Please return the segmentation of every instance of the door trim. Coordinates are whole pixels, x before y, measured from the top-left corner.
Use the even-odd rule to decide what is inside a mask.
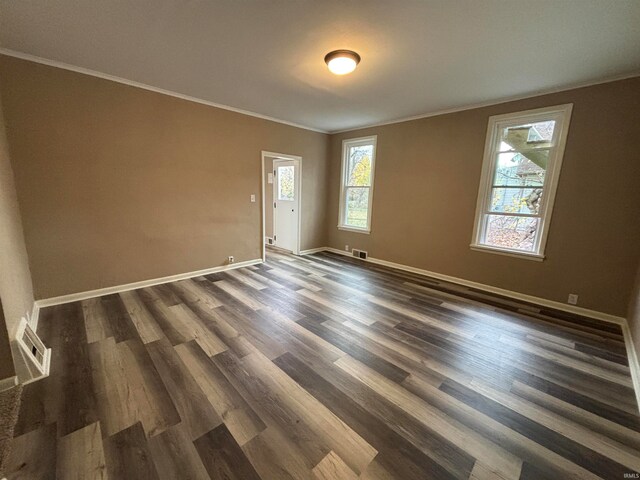
[[[278,220],[277,222],[278,210],[273,209],[273,222],[274,244],[276,247],[293,253],[299,256],[300,248],[300,244],[299,240],[300,232],[300,223],[301,219],[300,214],[300,164],[299,160],[279,158],[272,158],[274,173],[278,167],[282,165],[290,165],[294,167],[294,188],[295,196],[293,206],[297,209],[296,220],[297,226],[296,237],[296,241],[292,249],[290,250],[278,244],[277,236]],[[273,199],[274,203],[281,207],[278,196],[279,192],[278,188],[279,182],[278,175],[274,174],[274,180],[272,185]]]
[[[266,248],[264,240],[266,235],[266,224],[265,185],[266,181],[265,174],[265,164],[266,158],[272,158],[275,160],[290,160],[297,161],[298,165],[296,180],[298,184],[297,234],[297,240],[293,253],[299,256],[301,247],[302,201],[302,157],[300,156],[272,152],[263,150],[261,153],[261,206],[262,210],[261,227],[262,259],[266,262]],[[275,221],[275,213],[274,215],[274,223]]]

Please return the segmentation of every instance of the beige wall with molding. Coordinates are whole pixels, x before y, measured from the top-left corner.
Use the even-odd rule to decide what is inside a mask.
[[[0,55],[1,96],[4,102],[7,130],[36,298],[47,298],[219,266],[232,254],[237,262],[261,258],[262,245],[260,199],[262,149],[303,156],[302,201],[306,214],[302,218],[301,249],[307,249],[326,245],[327,149],[329,139],[326,135],[172,97],[102,79]],[[256,194],[257,203],[250,203],[250,194]]]
[[[569,293],[579,293],[579,306],[625,317],[640,252],[637,247],[640,242],[640,151],[637,144],[640,137],[640,77],[480,108],[372,128],[361,129],[331,136],[329,208],[329,245],[342,250],[346,246],[367,250],[370,256],[555,301],[566,302]],[[487,125],[489,116],[573,102],[574,107],[546,250],[546,260],[539,262],[470,250]],[[378,134],[371,235],[337,230],[342,140]]]
[[[45,298],[218,266],[233,254],[238,262],[261,257],[260,202],[249,203],[251,193],[260,198],[260,151],[265,150],[303,156],[303,217],[301,249],[329,246],[343,249],[345,244],[367,250],[374,257],[564,303],[569,293],[579,293],[579,306],[621,316],[625,315],[640,254],[635,247],[640,241],[638,216],[640,163],[635,142],[640,136],[640,78],[636,78],[438,116],[329,136],[3,55],[0,59],[0,93],[4,102],[8,136],[36,298]],[[471,239],[488,116],[571,102],[574,108],[544,262],[538,262],[469,250]],[[378,134],[378,146],[371,235],[337,230],[341,143],[343,139]]]

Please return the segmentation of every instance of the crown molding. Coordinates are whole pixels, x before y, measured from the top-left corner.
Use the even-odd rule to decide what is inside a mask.
[[[439,110],[421,114],[339,130],[323,130],[261,114],[213,102],[168,90],[159,88],[139,82],[58,61],[45,58],[6,48],[0,47],[0,55],[4,55],[95,77],[162,94],[189,101],[265,120],[319,133],[332,135],[339,134],[400,123],[481,108],[556,93],[628,79],[640,76],[640,71],[613,76],[602,79],[576,83],[560,87],[539,90],[525,94],[502,98],[494,100],[464,105],[448,109]]]
[[[192,102],[233,112],[289,126],[319,133],[327,134],[330,132],[276,118],[254,112],[224,105],[172,91],[156,87],[139,82],[81,67],[9,49],[0,47],[0,54],[36,63],[66,70],[103,79],[173,97]]]
[[[44,308],[88,299],[147,287],[184,280],[200,276],[246,267],[263,263],[262,258],[259,258],[231,264],[214,267],[206,269],[150,279],[146,280],[112,286],[93,290],[74,293],[43,299],[36,300],[33,309],[39,311]]]
[[[468,104],[453,108],[434,111],[429,113],[421,114],[378,123],[370,124],[364,126],[327,132],[332,135],[357,131],[365,129],[378,127],[438,116],[502,104],[562,92],[633,78],[640,77],[640,71],[613,76],[602,79],[575,83],[560,87],[539,90],[520,95],[512,96],[484,102]]]

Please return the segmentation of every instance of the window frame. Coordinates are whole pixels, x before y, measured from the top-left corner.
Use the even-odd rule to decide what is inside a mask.
[[[341,230],[367,234],[371,233],[371,224],[373,201],[373,195],[375,180],[375,171],[377,151],[377,135],[342,140],[342,159],[340,189],[339,216],[337,228]],[[365,228],[356,227],[346,224],[346,194],[348,186],[346,186],[348,165],[348,153],[350,148],[365,145],[373,145],[373,152],[371,160],[371,179],[369,187],[359,187],[362,188],[369,188],[369,192],[367,218],[367,224]]]
[[[280,194],[282,193],[281,184],[282,175],[278,174],[275,175],[275,181],[276,185],[275,186],[276,193],[273,198],[277,201],[290,202],[295,202],[295,165],[292,161],[292,165],[274,165],[274,172],[278,168],[293,168],[294,188],[294,192],[292,192],[294,198],[281,198]]]
[[[486,252],[539,261],[544,260],[546,244],[562,165],[571,116],[573,104],[559,105],[506,114],[491,116],[488,123],[481,177],[477,200],[471,249]],[[487,216],[497,212],[489,212],[499,147],[499,136],[502,129],[527,123],[533,123],[554,120],[553,146],[549,150],[549,155],[541,200],[541,211],[534,215],[520,215],[516,214],[507,216],[523,217],[527,216],[538,219],[537,233],[533,251],[530,252],[490,245],[483,243],[486,234]]]

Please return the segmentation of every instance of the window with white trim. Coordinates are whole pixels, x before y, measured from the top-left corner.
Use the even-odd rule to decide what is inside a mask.
[[[376,146],[377,136],[343,140],[340,204],[339,220],[338,229],[367,233],[371,232],[371,213],[375,164]]]
[[[570,104],[490,117],[477,205],[472,248],[510,254],[540,260],[544,259],[544,252],[563,156],[572,108]]]

